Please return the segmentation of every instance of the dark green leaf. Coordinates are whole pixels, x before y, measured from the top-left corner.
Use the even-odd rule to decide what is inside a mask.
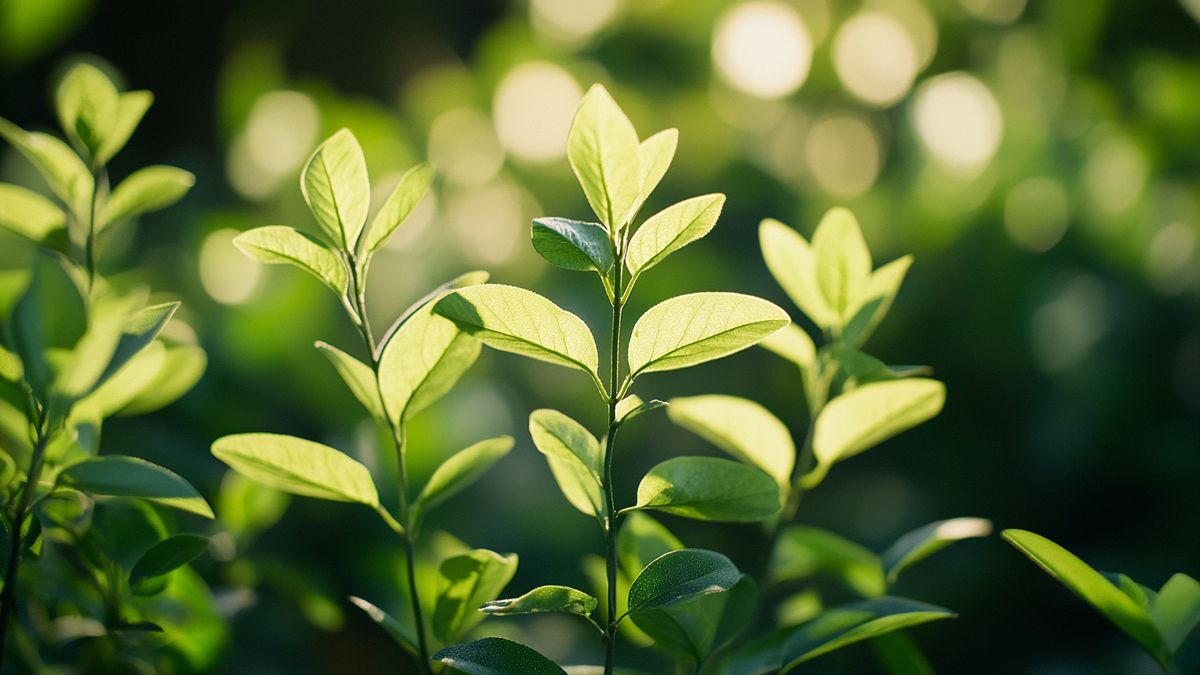
[[[600,224],[553,217],[533,219],[531,238],[534,248],[545,260],[557,266],[578,271],[595,271],[603,276],[608,274],[614,263],[613,253],[608,231]]]
[[[434,654],[434,659],[459,672],[470,675],[566,675],[565,671],[554,663],[531,648],[504,638],[489,637],[464,644],[447,647]]]
[[[729,522],[749,522],[763,520],[776,514],[781,506],[779,487],[770,477],[756,468],[724,459],[704,457],[678,457],[663,462],[652,468],[643,478],[638,487],[638,503],[632,509],[654,509],[681,516],[702,520]]]
[[[138,458],[119,455],[106,455],[88,459],[68,467],[61,472],[59,481],[92,495],[137,498],[214,519],[213,511],[196,490],[185,480],[167,469]]]
[[[631,613],[630,618],[640,629],[655,640],[655,646],[659,647],[701,663],[712,653],[733,641],[752,621],[757,603],[757,586],[749,576],[743,575],[729,590],[688,598],[666,606],[642,609]]]
[[[490,615],[503,616],[550,612],[576,614],[587,617],[596,609],[599,600],[586,593],[566,586],[548,585],[535,588],[516,598],[496,600],[486,603],[480,607],[480,611]]]
[[[133,593],[140,595],[152,595],[162,591],[163,587],[156,587],[155,580],[190,562],[206,550],[209,543],[208,537],[194,534],[178,534],[165,539],[148,550],[137,562],[130,573],[129,584]]]
[[[666,553],[652,561],[638,576],[631,585],[628,594],[628,611],[632,613],[646,609],[667,606],[689,598],[727,591],[740,581],[743,576],[728,558],[719,553],[701,549],[682,549]]]
[[[956,541],[968,538],[987,536],[993,530],[990,520],[980,518],[960,517],[931,523],[906,534],[899,539],[881,556],[889,581],[894,582],[903,570]]]

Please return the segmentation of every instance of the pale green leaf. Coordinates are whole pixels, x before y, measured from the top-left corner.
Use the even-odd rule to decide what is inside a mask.
[[[681,516],[702,520],[728,522],[749,522],[763,520],[777,514],[781,505],[779,486],[768,476],[754,467],[724,459],[704,457],[676,457],[654,466],[643,478],[638,486],[636,509],[654,509]]]
[[[99,164],[105,164],[123,148],[153,102],[154,98],[151,92],[142,90],[119,93],[114,121],[96,154],[95,161]]]
[[[449,291],[469,286],[485,283],[490,275],[485,271],[476,270],[462,274],[448,281],[441,284],[414,302],[400,314],[378,342],[380,352],[390,342],[391,338],[400,327],[419,310],[435,300],[439,299]]]
[[[20,357],[15,353],[0,345],[0,378],[12,382],[20,382],[22,378],[24,370]]]
[[[135,595],[151,595],[162,590],[163,586],[153,583],[180,567],[189,563],[207,549],[209,542],[209,537],[196,534],[185,533],[169,537],[150,548],[135,564],[129,575],[129,586]]]
[[[986,519],[967,517],[960,517],[951,519],[936,521],[906,534],[899,539],[881,555],[890,582],[894,582],[900,573],[912,565],[953,543],[963,539],[988,536],[992,531],[992,522]]]
[[[802,581],[821,575],[832,576],[863,597],[874,597],[883,595],[888,587],[880,557],[868,549],[837,534],[820,528],[808,526],[788,526],[781,532],[771,553],[768,577],[771,583]]]
[[[379,367],[379,386],[385,411],[394,423],[403,423],[445,395],[475,361],[481,349],[479,341],[447,319],[433,313],[435,304],[429,303],[419,309],[402,324],[383,347]]]
[[[667,402],[661,400],[655,399],[646,402],[636,395],[631,394],[619,401],[616,408],[616,418],[619,426],[623,425],[628,422],[645,413],[667,406]]]
[[[1200,583],[1186,574],[1178,573],[1170,578],[1158,592],[1151,611],[1151,617],[1166,643],[1167,650],[1172,654],[1177,652],[1193,629],[1200,623]]]
[[[359,236],[362,243],[360,250],[366,253],[373,252],[385,244],[390,237],[402,224],[426,195],[433,180],[433,167],[425,162],[410,168],[402,177],[369,225]]]
[[[599,600],[586,593],[566,586],[548,585],[535,588],[516,598],[496,600],[484,604],[480,609],[483,613],[499,616],[505,616],[551,612],[558,613],[576,614],[587,617],[596,609]]]
[[[66,224],[66,214],[55,204],[41,195],[19,186],[0,182],[0,227],[38,243],[45,242],[51,234],[63,229]]]
[[[547,261],[562,268],[579,271],[595,271],[603,276],[608,274],[614,263],[613,251],[608,231],[600,224],[555,217],[544,217],[533,220],[531,235],[533,247]]]
[[[838,207],[830,210],[822,219],[813,235],[812,252],[816,261],[816,281],[827,305],[838,318],[842,326],[849,320],[856,300],[871,274],[872,264],[871,257],[856,219],[848,209]]]
[[[374,372],[371,367],[331,345],[322,341],[317,341],[314,346],[327,357],[354,396],[376,420],[386,420],[383,406],[380,400]]]
[[[759,468],[773,478],[785,491],[789,484],[796,457],[796,449],[787,427],[776,417],[760,405],[747,399],[722,395],[706,395],[671,399],[667,414],[672,421],[707,440],[742,461]]]
[[[701,549],[681,549],[666,553],[649,563],[631,584],[628,594],[628,610],[630,614],[646,609],[667,606],[689,598],[727,591],[740,581],[743,576],[727,557],[717,552]]]
[[[358,141],[348,129],[341,129],[321,144],[315,151],[302,171],[301,184],[303,196],[321,229],[332,243],[342,247],[346,251],[354,251],[358,237],[365,224],[370,202],[370,185],[364,156]]]
[[[94,181],[88,168],[75,152],[58,138],[39,132],[28,132],[14,125],[4,118],[0,118],[0,134],[15,147],[32,163],[51,189],[72,211],[81,220],[86,222],[93,191]]]
[[[111,358],[100,380],[102,382],[113,376],[127,363],[155,340],[177,311],[181,303],[174,301],[148,306],[132,313],[124,322],[122,333]]]
[[[118,110],[118,92],[110,79],[101,70],[87,63],[75,65],[64,77],[56,90],[56,103],[59,120],[65,132],[91,154],[95,156],[116,123]]]
[[[567,152],[570,164],[594,212],[610,231],[619,232],[631,216],[641,193],[641,175],[638,138],[634,127],[604,87],[597,84],[592,86],[584,97],[575,115],[568,135]]]
[[[117,414],[140,394],[149,388],[162,371],[167,362],[167,349],[161,341],[155,341],[139,352],[84,399],[76,404],[76,411],[92,408],[97,411],[96,417],[101,419]]]
[[[511,436],[500,436],[478,442],[462,450],[449,458],[436,469],[416,499],[412,508],[414,521],[417,521],[432,508],[443,503],[466,488],[485,474],[497,462],[509,453],[515,441]]]
[[[599,475],[601,468],[602,455],[598,440],[580,424],[562,413],[552,409],[539,409],[530,414],[529,429],[536,448],[546,457],[557,484],[572,506],[588,515],[603,516],[606,511],[606,504]]]
[[[765,262],[771,274],[792,300],[814,323],[824,328],[832,326],[837,320],[836,315],[828,306],[817,284],[817,262],[809,243],[793,229],[776,220],[767,218],[761,222],[759,230],[760,245]]]
[[[638,151],[640,163],[640,193],[637,205],[638,209],[658,185],[673,161],[678,142],[678,129],[670,128],[661,131],[651,136],[640,143]]]
[[[849,319],[843,329],[843,339],[852,346],[858,346],[864,343],[887,314],[912,263],[912,256],[904,256],[885,265],[874,271],[862,288],[854,302],[854,308],[849,314]]]
[[[147,336],[130,335],[128,340],[126,354],[117,355],[117,350],[124,337],[125,327],[144,300],[144,296],[134,295],[121,297],[106,295],[95,299],[90,306],[87,329],[59,368],[54,383],[54,391],[72,401],[81,398],[90,392],[113,372],[107,369],[115,356],[120,358],[120,365],[152,340],[160,325],[149,330],[149,340],[140,339]],[[172,305],[167,312],[167,318],[175,311]]]
[[[1046,538],[1028,531],[1007,528],[1001,533],[1004,538],[1062,584],[1097,610],[1138,643],[1162,664],[1169,661],[1167,645],[1151,617],[1146,610],[1098,572],[1065,549]]]
[[[566,672],[552,661],[529,647],[513,641],[497,637],[487,637],[467,643],[444,648],[433,655],[434,659],[459,672],[472,675],[566,675]]]
[[[472,334],[493,348],[584,371],[598,383],[598,355],[594,339],[586,324],[577,316],[562,309],[546,298],[531,291],[516,287],[496,284],[484,284],[457,290],[436,303],[434,311],[456,323],[463,330]]]
[[[815,345],[812,339],[805,330],[793,323],[768,336],[761,341],[760,345],[779,356],[788,360],[806,371],[815,367],[817,363],[817,353]]]
[[[249,257],[268,264],[288,264],[299,268],[313,276],[339,295],[346,293],[349,281],[349,276],[345,265],[335,252],[305,233],[287,226],[265,226],[243,232],[234,239],[234,244]]]
[[[725,356],[749,347],[788,324],[790,320],[782,309],[763,299],[742,294],[721,292],[688,294],[669,299],[647,310],[635,323],[628,349],[628,359],[632,378],[644,373],[689,367]]]
[[[142,459],[119,455],[105,455],[91,458],[67,467],[59,475],[59,482],[92,495],[118,497],[133,497],[196,514],[211,519],[215,517],[210,507],[195,489],[184,479],[167,469]]]
[[[363,465],[342,452],[325,445],[291,436],[263,433],[248,433],[225,436],[212,444],[212,454],[235,470],[251,479],[273,488],[294,494],[329,500],[360,503],[373,507],[379,507],[378,494],[368,469]]]
[[[725,201],[725,196],[721,194],[711,194],[692,198],[670,206],[649,218],[633,235],[629,242],[626,262],[632,275],[636,277],[663,260],[672,253],[708,234],[715,225]]]
[[[482,548],[443,560],[439,568],[439,575],[437,599],[431,623],[434,634],[445,643],[454,643],[487,616],[478,611],[481,606],[497,598],[517,569],[518,559],[516,553],[505,556]]]
[[[162,165],[155,165],[140,169],[129,176],[116,186],[103,208],[97,223],[97,228],[102,229],[115,221],[168,207],[181,199],[195,183],[195,176],[187,171],[174,167]]]
[[[187,393],[201,379],[207,364],[207,356],[203,349],[194,345],[172,345],[167,348],[165,361],[154,380],[148,384],[129,402],[120,410],[119,415],[125,416],[149,413],[169,405]]]

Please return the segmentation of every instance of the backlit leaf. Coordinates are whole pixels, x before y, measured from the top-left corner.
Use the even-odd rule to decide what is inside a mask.
[[[900,573],[912,565],[953,543],[962,539],[987,536],[993,530],[990,520],[980,518],[960,517],[931,523],[906,534],[899,539],[881,556],[890,581],[894,582]]]
[[[802,369],[807,370],[815,367],[817,363],[817,350],[811,337],[800,327],[792,323],[763,339],[760,345],[772,352],[790,361]]]
[[[594,212],[611,231],[621,231],[640,197],[642,181],[639,154],[639,141],[634,127],[604,87],[597,84],[592,86],[584,97],[575,115],[568,135],[567,148],[568,159]]]
[[[655,189],[672,163],[677,147],[679,130],[672,128],[663,130],[651,136],[640,143],[638,151],[640,163],[640,194],[637,206],[641,205]]]
[[[212,444],[213,455],[247,477],[273,488],[294,494],[330,500],[361,503],[373,507],[379,507],[378,494],[368,469],[362,464],[334,448],[303,439],[285,435],[261,433],[227,435]]]
[[[673,422],[695,433],[738,459],[764,471],[786,489],[789,484],[796,457],[796,450],[788,428],[776,417],[760,405],[747,399],[721,395],[705,395],[672,399],[667,414]]]
[[[369,225],[359,236],[363,243],[362,250],[367,253],[373,252],[385,244],[390,237],[403,223],[426,195],[433,180],[433,168],[426,162],[410,168],[402,177]]]
[[[496,600],[484,604],[479,610],[487,614],[501,616],[550,612],[576,614],[587,617],[597,608],[598,600],[587,593],[565,586],[549,585],[535,588],[516,598]]]
[[[249,257],[267,264],[288,264],[299,268],[313,276],[339,295],[345,294],[350,279],[345,265],[331,249],[303,232],[287,226],[268,226],[251,229],[237,236],[233,243]]]
[[[812,244],[812,252],[816,260],[816,276],[817,284],[828,306],[843,325],[850,319],[854,306],[871,273],[872,265],[871,257],[856,219],[849,210],[838,207],[830,210],[822,219],[814,233]]]
[[[766,519],[777,513],[781,505],[779,487],[773,480],[759,469],[724,459],[704,457],[676,457],[654,466],[643,478],[638,486],[636,509],[654,509],[681,516],[702,520],[730,522],[748,522]]]
[[[384,408],[392,421],[400,425],[445,395],[475,361],[481,349],[479,341],[447,319],[434,313],[435,304],[428,304],[419,309],[402,324],[384,345],[379,364],[379,387]]]
[[[65,227],[66,223],[66,214],[55,204],[41,195],[19,186],[0,182],[0,227],[10,231],[32,241],[40,243],[46,241],[49,236]]]
[[[67,135],[76,141],[91,154],[95,155],[116,123],[118,108],[118,92],[110,79],[101,70],[87,63],[81,63],[71,68],[61,81],[56,92],[56,105],[60,123]]]
[[[346,251],[354,251],[357,240],[364,226],[370,202],[370,185],[364,156],[358,141],[348,129],[341,129],[321,144],[314,152],[302,172],[301,185],[303,196],[321,229],[332,243],[339,245]]]
[[[506,556],[483,549],[477,549],[445,560],[440,564],[437,600],[431,622],[434,634],[445,643],[454,643],[487,616],[478,611],[481,606],[497,598],[500,593],[511,579],[517,568],[518,558],[514,553]]]
[[[137,498],[192,513],[212,519],[214,515],[210,507],[195,489],[185,480],[169,470],[142,459],[120,455],[105,455],[90,458],[70,466],[61,472],[59,478],[62,483],[92,495]]]
[[[55,137],[39,132],[28,132],[14,125],[6,119],[0,118],[0,134],[31,162],[53,191],[73,212],[77,217],[86,222],[93,191],[94,183],[89,169],[72,149]]]
[[[552,409],[539,409],[531,413],[529,421],[530,434],[538,451],[545,455],[556,481],[564,495],[575,508],[588,515],[601,516],[607,511],[599,475],[601,468],[602,453],[597,439],[580,424],[562,413]]]
[[[773,583],[807,580],[818,575],[832,576],[863,597],[874,597],[883,595],[888,587],[880,557],[868,549],[837,534],[820,528],[808,526],[788,526],[781,532],[771,553],[768,578]]]
[[[1163,637],[1169,652],[1173,654],[1177,652],[1193,629],[1200,623],[1200,583],[1186,574],[1178,573],[1170,578],[1157,593],[1151,612],[1151,618]]]
[[[760,245],[765,262],[772,275],[796,305],[818,326],[829,327],[836,322],[837,316],[829,307],[817,284],[817,262],[809,243],[793,229],[774,219],[765,219],[760,223],[759,233]]]
[[[692,198],[670,206],[647,219],[633,235],[629,242],[626,261],[630,271],[635,277],[663,260],[672,253],[708,234],[715,225],[725,201],[725,196],[721,194],[711,194]]]
[[[96,155],[95,161],[100,164],[105,164],[123,148],[149,108],[154,99],[151,92],[142,90],[119,93],[118,97],[116,114],[112,125]]]
[[[173,345],[166,348],[165,361],[154,380],[146,385],[137,395],[120,410],[119,414],[123,416],[143,414],[157,410],[176,401],[194,387],[204,373],[207,363],[207,356],[203,349],[194,345]]]
[[[106,202],[97,223],[97,228],[101,229],[116,221],[148,212],[162,209],[179,201],[191,188],[195,182],[194,174],[172,166],[156,165],[143,168],[130,175],[117,185]]]
[[[509,453],[513,446],[514,440],[509,436],[502,436],[478,442],[453,455],[436,469],[415,501],[413,508],[415,521],[430,509],[444,502],[460,492],[478,479],[498,461]]]
[[[371,367],[331,345],[322,341],[317,341],[314,346],[327,357],[354,396],[376,420],[386,420],[375,379],[375,374]]]
[[[885,265],[874,271],[863,286],[854,302],[854,308],[843,330],[843,339],[852,346],[858,346],[864,343],[887,314],[912,263],[912,256],[904,256]]]
[[[664,526],[646,513],[632,511],[625,519],[618,532],[617,549],[618,558],[621,568],[630,578],[634,578],[651,562],[667,552],[684,548],[682,542]]]

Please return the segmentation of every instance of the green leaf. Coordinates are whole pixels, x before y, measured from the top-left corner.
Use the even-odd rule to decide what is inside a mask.
[[[629,242],[626,263],[634,278],[657,264],[676,251],[708,234],[714,226],[720,214],[725,201],[724,194],[710,194],[692,198],[670,206],[647,219],[633,235]]]
[[[342,261],[334,251],[305,233],[287,226],[265,226],[243,232],[234,239],[234,243],[246,256],[267,264],[288,264],[299,268],[313,276],[339,295],[345,294],[349,281],[348,271]]]
[[[65,132],[91,154],[95,155],[116,123],[118,110],[118,92],[110,79],[96,67],[84,62],[73,67],[60,82],[56,94],[56,101],[59,120]]]
[[[433,313],[435,305],[426,304],[409,317],[395,332],[383,347],[379,367],[379,387],[385,411],[394,423],[401,424],[444,396],[476,360],[481,349],[479,341],[447,319]]]
[[[487,616],[478,610],[481,606],[495,599],[509,582],[517,568],[518,558],[514,553],[506,556],[483,549],[478,549],[444,560],[440,566],[437,599],[432,619],[433,633],[446,644],[456,642],[472,628]]]
[[[628,595],[629,614],[647,609],[667,606],[689,598],[727,591],[740,581],[743,576],[727,557],[719,553],[702,549],[682,549],[666,553],[652,561],[637,577],[631,585]]]
[[[819,224],[813,236],[812,252],[816,260],[816,276],[817,284],[828,306],[843,325],[851,318],[854,305],[871,274],[872,264],[871,257],[856,219],[850,211],[844,208],[836,207],[827,212]]]
[[[164,362],[154,379],[120,410],[119,414],[123,416],[145,414],[162,408],[177,400],[189,391],[201,379],[207,364],[207,356],[203,349],[194,345],[175,345],[167,348]]]
[[[485,283],[490,275],[485,271],[476,270],[462,274],[448,281],[441,284],[414,302],[401,313],[378,342],[382,346],[386,346],[399,328],[418,311],[430,303],[440,298],[449,291],[469,286]]]
[[[348,129],[341,129],[321,144],[315,151],[302,171],[301,184],[303,196],[318,224],[329,240],[349,252],[354,251],[357,240],[364,226],[370,202],[370,185],[364,156],[358,141]]]
[[[606,504],[599,475],[601,469],[602,453],[597,439],[580,424],[562,413],[551,409],[539,409],[531,413],[529,420],[530,433],[536,448],[545,456],[559,488],[573,507],[586,514],[601,517],[606,513]]]
[[[126,364],[155,340],[177,311],[181,303],[174,301],[147,306],[133,313],[124,323],[123,330],[112,356],[100,381],[102,382],[115,375]]]
[[[162,165],[156,165],[143,168],[130,175],[115,188],[104,206],[97,223],[97,228],[102,229],[113,222],[148,212],[163,209],[179,201],[191,188],[195,182],[195,176],[187,171],[174,167]]]
[[[256,533],[266,529],[277,523],[284,514],[291,500],[291,496],[258,483],[235,471],[225,471],[218,494],[217,510],[220,514],[219,518],[224,528],[240,542]]]
[[[768,578],[773,583],[805,580],[820,574],[832,575],[861,596],[870,598],[883,595],[887,588],[883,566],[879,557],[870,550],[839,535],[820,528],[808,526],[788,526],[781,533],[771,553]]]
[[[632,394],[622,399],[618,403],[616,409],[616,418],[620,426],[647,412],[667,406],[667,402],[661,400],[655,399],[646,402],[636,395]]]
[[[418,641],[411,628],[372,603],[356,596],[349,596],[350,602],[363,611],[373,621],[381,626],[395,639],[413,655],[416,656],[418,648]]]
[[[815,368],[817,364],[817,351],[814,343],[806,331],[793,323],[786,326],[778,331],[763,339],[759,345],[776,354],[790,361],[805,371]]]
[[[690,367],[731,354],[751,346],[789,323],[789,319],[784,311],[766,300],[738,293],[694,293],[671,298],[647,310],[635,323],[629,345],[628,355],[631,377],[645,373]]]
[[[478,442],[455,454],[438,467],[414,502],[413,509],[413,518],[416,522],[430,509],[444,502],[460,492],[487,472],[498,461],[509,453],[513,446],[515,440],[509,436],[502,436]]]
[[[1168,647],[1151,617],[1146,610],[1098,572],[1065,549],[1046,538],[1031,532],[1015,529],[1007,529],[1002,532],[1003,538],[1023,553],[1049,574],[1106,617],[1124,632],[1135,640],[1160,663],[1169,663]]]
[[[54,391],[73,402],[89,393],[112,372],[107,369],[117,352],[118,345],[122,341],[124,329],[144,299],[137,295],[120,297],[107,295],[95,299],[89,309],[88,328],[58,369],[53,386]],[[150,341],[141,342],[134,336],[127,355],[120,355],[122,362]]]
[[[433,180],[433,167],[426,163],[421,163],[409,169],[401,178],[399,182],[368,226],[359,236],[361,250],[366,253],[372,253],[385,244],[392,235],[408,217],[426,195]]]
[[[273,488],[294,494],[330,500],[359,503],[379,508],[378,494],[367,467],[336,449],[307,440],[285,435],[261,433],[227,435],[212,444],[212,453],[235,470],[251,479]]]
[[[8,319],[9,334],[12,340],[11,345],[23,364],[24,376],[36,394],[44,395],[55,375],[54,369],[48,358],[51,353],[65,353],[73,349],[87,329],[87,315],[81,281],[74,268],[67,265],[61,256],[47,252],[38,252],[34,259],[28,285],[15,304]]]
[[[568,135],[567,150],[569,162],[593,210],[603,223],[614,233],[619,232],[626,224],[640,196],[642,181],[639,154],[639,141],[634,127],[604,87],[596,83],[589,89],[575,115]]]
[[[672,162],[677,148],[678,138],[678,129],[671,128],[658,132],[640,143],[638,151],[640,163],[640,193],[635,210],[641,206],[658,185]]]
[[[826,405],[815,421],[813,444],[814,453],[820,465],[817,475],[822,475],[832,464],[857,454],[893,436],[935,416],[941,411],[945,398],[945,385],[935,380],[920,378],[911,378],[867,384],[835,398]],[[810,489],[814,484],[805,485]]]
[[[1151,611],[1151,618],[1163,637],[1168,651],[1173,655],[1177,652],[1193,629],[1200,623],[1200,583],[1186,574],[1178,573],[1170,578],[1158,592]]]
[[[165,588],[165,584],[160,585],[155,582],[176,569],[189,563],[208,548],[209,538],[201,535],[184,533],[172,536],[160,542],[148,550],[136,563],[130,573],[129,584],[133,593],[137,595],[153,595]]]
[[[547,261],[562,268],[579,271],[595,271],[603,276],[608,274],[614,263],[612,247],[608,231],[600,224],[555,217],[544,217],[533,220],[531,236],[534,249]]]
[[[757,586],[750,576],[742,575],[730,590],[688,598],[666,606],[641,609],[630,614],[631,620],[655,641],[655,646],[689,658],[699,664],[704,662],[711,654],[732,642],[752,621],[757,604]]]
[[[796,449],[787,427],[776,417],[760,405],[747,399],[721,395],[705,395],[672,399],[667,414],[674,423],[697,434],[743,462],[759,468],[773,478],[786,491],[796,459]]]
[[[94,184],[92,176],[88,168],[74,151],[59,139],[41,132],[28,132],[14,125],[4,118],[0,118],[0,134],[15,147],[32,163],[51,189],[72,211],[76,217],[85,222],[89,210]]]
[[[41,195],[19,186],[0,182],[0,227],[32,241],[36,243],[43,243],[54,233],[63,229],[66,224],[66,214],[52,202]]]
[[[167,469],[139,458],[119,455],[105,455],[90,458],[65,468],[59,475],[59,480],[66,485],[95,496],[133,497],[196,514],[211,519],[215,517],[210,507],[195,489],[184,479]]]
[[[992,532],[992,523],[988,519],[965,517],[936,521],[906,534],[896,541],[881,557],[890,582],[894,582],[900,573],[912,565],[953,543],[962,539],[986,536]]]
[[[794,628],[785,628],[748,644],[738,652],[727,666],[728,671],[737,675],[756,675],[770,673],[786,673],[801,664],[817,657],[861,641],[867,640],[925,623],[955,617],[953,613],[941,607],[896,597],[883,597],[857,602],[825,611],[813,620]]]
[[[115,118],[98,151],[95,156],[96,164],[105,164],[124,147],[144,116],[154,99],[151,92],[142,90],[119,93]]]
[[[654,509],[681,516],[702,520],[728,522],[749,522],[763,520],[776,514],[781,507],[779,486],[761,470],[740,463],[718,458],[700,457],[677,457],[665,461],[652,468],[642,479],[637,490],[638,502],[632,509]]]
[[[858,346],[864,343],[887,314],[912,263],[912,256],[904,256],[881,267],[872,273],[855,300],[853,310],[843,330],[843,339],[852,346]]]
[[[814,323],[823,328],[827,328],[837,323],[837,316],[829,307],[817,284],[817,262],[809,243],[793,229],[776,220],[767,218],[760,223],[759,233],[760,245],[765,262],[771,274],[792,300]]]
[[[463,330],[472,334],[491,347],[551,363],[581,370],[589,374],[599,384],[597,350],[593,336],[581,318],[562,309],[546,298],[531,291],[516,287],[496,284],[483,284],[454,291],[436,303],[434,312],[454,322]]]
[[[317,341],[314,346],[327,357],[354,396],[376,420],[386,420],[376,384],[374,371],[367,365],[350,355],[323,341]]]
[[[433,659],[462,673],[469,675],[512,675],[518,673],[525,675],[567,675],[565,671],[554,663],[531,648],[513,641],[497,637],[488,637],[482,639],[445,648],[434,654]]]
[[[618,533],[617,544],[617,555],[622,570],[631,578],[635,577],[651,562],[667,552],[684,548],[682,542],[664,526],[647,514],[639,512],[631,512],[624,521]]]
[[[915,641],[905,633],[899,632],[894,632],[871,639],[871,644],[879,661],[887,673],[894,675],[935,675],[935,671],[929,661]]]
[[[598,607],[598,600],[591,595],[570,587],[557,585],[548,585],[535,588],[516,598],[495,600],[484,604],[479,610],[486,614],[498,616],[504,616],[551,612],[573,614],[587,617]]]

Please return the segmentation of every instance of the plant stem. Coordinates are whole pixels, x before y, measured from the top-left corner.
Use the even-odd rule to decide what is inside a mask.
[[[618,401],[621,322],[624,300],[622,287],[624,262],[621,255],[615,255],[617,259],[614,276],[610,351],[610,379],[608,407],[608,430],[606,438],[602,484],[606,499],[605,539],[606,549],[607,600],[608,614],[605,635],[605,675],[613,675],[616,637],[617,633],[617,557],[616,553],[617,513],[612,476],[613,461],[617,428],[616,409]]]
[[[96,216],[98,197],[101,185],[107,182],[107,172],[103,166],[97,166],[92,169],[93,187],[90,203],[85,243],[85,264],[88,282],[89,295],[94,287],[97,267],[96,234]]]
[[[44,463],[44,452],[48,443],[49,431],[46,427],[46,416],[44,411],[36,427],[36,438],[26,482],[23,487],[13,521],[10,543],[11,547],[6,569],[4,586],[0,599],[0,666],[3,665],[5,644],[8,626],[12,615],[15,611],[19,566],[21,561],[22,536],[23,524],[28,515],[35,491]]]

